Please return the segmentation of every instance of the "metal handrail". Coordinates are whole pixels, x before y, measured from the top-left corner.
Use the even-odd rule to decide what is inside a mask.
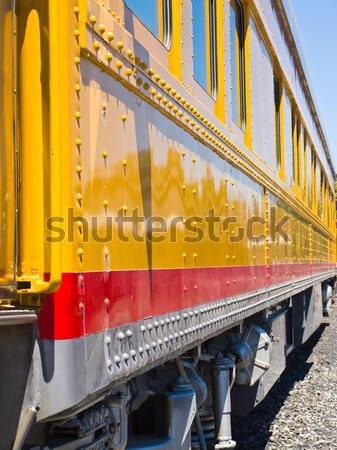
[[[49,46],[50,68],[50,94],[51,98],[50,105],[50,192],[50,212],[52,217],[61,216],[61,122],[60,87],[60,48],[59,39],[60,21],[59,2],[53,0],[49,0]],[[19,294],[34,294],[51,293],[57,290],[61,284],[62,272],[61,268],[62,256],[62,242],[55,242],[51,244],[50,253],[50,274],[49,281],[45,281],[38,277],[25,277],[24,281],[30,282],[30,288],[25,288],[18,291]]]

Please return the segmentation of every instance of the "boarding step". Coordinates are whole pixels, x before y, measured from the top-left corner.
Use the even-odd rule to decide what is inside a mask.
[[[35,310],[25,309],[21,309],[1,308],[0,306],[0,326],[10,326],[23,325],[27,325],[35,323],[37,319],[37,315]]]

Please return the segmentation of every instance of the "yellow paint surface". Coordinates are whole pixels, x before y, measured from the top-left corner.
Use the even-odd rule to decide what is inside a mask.
[[[21,5],[18,30],[19,90],[21,132],[20,155],[21,168],[20,177],[20,264],[24,280],[48,272],[58,275],[58,268],[64,272],[101,271],[158,268],[191,268],[330,260],[335,261],[335,221],[312,219],[312,214],[300,197],[291,196],[281,182],[272,180],[262,166],[252,162],[244,149],[229,141],[222,132],[216,133],[211,112],[203,118],[167,91],[150,77],[142,67],[149,67],[135,54],[131,57],[126,53],[135,44],[132,39],[107,11],[95,2],[60,2],[52,26],[54,41],[48,43],[48,13],[45,5],[35,9],[36,1],[30,0]],[[271,206],[276,209],[278,218],[288,213],[290,219],[287,228],[292,237],[292,244],[287,244],[280,239],[269,241]],[[168,68],[180,79],[179,29],[174,35]],[[326,206],[322,216],[332,216],[333,199],[324,193]],[[45,236],[56,237],[64,233],[62,243],[45,242]],[[222,119],[223,103],[219,98],[216,115]],[[251,145],[250,126],[247,121],[246,144]],[[117,217],[123,224],[124,237],[118,233]],[[52,215],[54,233],[45,226]],[[175,5],[173,12],[174,18],[180,17],[180,10]],[[0,261],[3,266],[10,260],[9,254]],[[104,22],[105,32],[99,33],[98,25]],[[109,42],[108,30],[113,30],[115,37]],[[146,234],[145,226],[146,220],[153,233]],[[166,69],[162,67],[161,79],[165,79]],[[97,19],[95,23],[88,21],[92,15]],[[251,236],[246,233],[252,221]],[[181,85],[181,97],[187,90]],[[2,180],[2,192],[8,188]],[[108,51],[112,55],[110,61],[106,58]],[[9,248],[14,244],[7,237]],[[78,14],[72,9],[78,5]],[[94,49],[94,42],[101,44]]]

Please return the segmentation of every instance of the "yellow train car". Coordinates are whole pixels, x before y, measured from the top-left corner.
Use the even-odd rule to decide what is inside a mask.
[[[0,375],[0,449],[149,449],[234,448],[229,415],[245,414],[263,399],[284,368],[286,355],[315,332],[334,295],[336,282],[336,232],[334,181],[336,176],[296,42],[296,35],[287,2],[255,0],[124,0],[2,0],[0,8],[0,33],[3,44],[0,54],[0,200],[0,336],[2,369]]]

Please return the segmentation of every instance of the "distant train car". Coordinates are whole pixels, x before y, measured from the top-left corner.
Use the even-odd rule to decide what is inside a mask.
[[[335,172],[296,43],[289,8],[279,0],[151,0],[143,1],[129,0],[2,0],[0,7],[0,155],[0,335],[1,351],[0,392],[0,449],[148,449],[235,448],[231,433],[231,413],[244,415],[262,400],[284,369],[287,354],[316,331],[334,293],[336,279]]]

